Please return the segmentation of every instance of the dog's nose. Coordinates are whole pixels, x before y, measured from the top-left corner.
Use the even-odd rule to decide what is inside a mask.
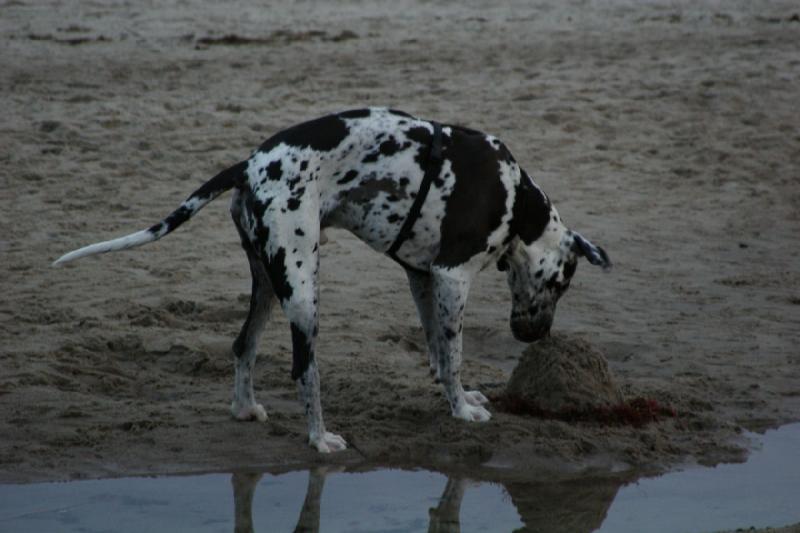
[[[541,319],[534,321],[511,321],[511,328],[514,338],[520,341],[530,343],[538,340],[548,335],[552,324],[552,319]]]
[[[515,339],[521,342],[530,343],[534,342],[541,339],[549,333],[547,330],[533,330],[526,328],[512,328],[512,333]]]

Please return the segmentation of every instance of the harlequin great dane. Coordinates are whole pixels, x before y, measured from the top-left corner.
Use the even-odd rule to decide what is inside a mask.
[[[233,188],[231,213],[251,268],[252,286],[249,314],[234,343],[235,371],[232,411],[234,418],[266,420],[266,411],[254,398],[252,377],[258,341],[275,295],[290,323],[293,349],[292,379],[297,382],[308,419],[309,443],[322,453],[345,449],[345,439],[326,430],[321,410],[319,376],[314,349],[318,331],[319,247],[324,227],[346,228],[378,252],[387,253],[404,267],[427,340],[431,373],[442,383],[453,416],[469,421],[487,421],[491,415],[483,406],[488,400],[478,391],[464,391],[460,378],[463,315],[471,280],[476,273],[493,263],[506,272],[512,296],[511,329],[516,338],[529,343],[549,333],[558,299],[568,287],[580,256],[607,269],[612,264],[604,251],[564,225],[555,208],[497,138],[464,127],[421,120],[398,110],[371,108],[333,114],[286,129],[265,141],[248,159],[222,171],[189,196],[174,212],[152,227],[120,238],[91,245],[66,254],[53,264],[59,264],[90,255],[136,247],[160,239],[181,225],[223,192]]]

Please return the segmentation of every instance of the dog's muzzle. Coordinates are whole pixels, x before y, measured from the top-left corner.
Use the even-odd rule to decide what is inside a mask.
[[[519,317],[512,318],[511,323],[511,328],[513,336],[519,341],[530,343],[540,339],[549,334],[553,321],[553,314],[539,314],[535,318],[527,317],[523,318]]]

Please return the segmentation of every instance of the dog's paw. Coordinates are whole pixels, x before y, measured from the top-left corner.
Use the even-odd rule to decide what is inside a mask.
[[[474,406],[486,405],[490,401],[479,391],[475,390],[473,391],[465,391],[465,399],[468,404]]]
[[[247,406],[237,406],[235,402],[231,405],[231,410],[233,417],[237,420],[244,421],[255,420],[261,422],[266,421],[268,417],[265,408],[260,404],[255,404]]]
[[[321,436],[311,436],[309,439],[309,443],[312,447],[316,448],[319,453],[330,453],[344,450],[348,447],[346,441],[340,436],[336,434],[328,432],[324,432]]]
[[[454,417],[471,422],[485,422],[491,419],[491,413],[483,407],[479,405],[471,405],[465,401],[458,410],[453,413]]]

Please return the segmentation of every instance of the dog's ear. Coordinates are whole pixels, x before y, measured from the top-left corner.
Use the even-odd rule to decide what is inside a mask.
[[[594,265],[601,266],[606,271],[610,270],[612,266],[610,259],[605,251],[601,247],[596,246],[576,232],[572,232],[574,238],[573,249],[578,256],[586,257],[589,262]]]

